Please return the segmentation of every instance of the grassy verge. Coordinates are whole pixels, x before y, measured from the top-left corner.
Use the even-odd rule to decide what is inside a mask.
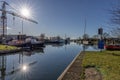
[[[0,45],[0,51],[5,50],[13,50],[17,49],[17,47],[4,45]]]
[[[82,65],[84,68],[87,67],[93,66],[94,67],[99,71],[100,71],[101,75],[102,73],[103,80],[119,80],[120,78],[120,51],[110,51],[96,52],[92,51],[94,52],[86,52],[86,53],[83,60]]]

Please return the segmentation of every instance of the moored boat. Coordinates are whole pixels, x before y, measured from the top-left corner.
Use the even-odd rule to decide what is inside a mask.
[[[34,39],[28,38],[30,39],[23,40],[25,41],[21,40],[13,40],[9,42],[8,41],[8,45],[19,47],[27,48],[31,48],[44,47],[44,42],[38,41]]]
[[[106,50],[120,50],[120,44],[117,44],[113,45],[107,45],[105,46]]]

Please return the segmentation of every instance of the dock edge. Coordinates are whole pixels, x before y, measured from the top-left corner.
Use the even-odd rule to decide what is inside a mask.
[[[62,80],[64,76],[72,65],[77,58],[82,52],[81,50],[77,55],[72,61],[65,69],[62,73],[57,79],[58,80]]]

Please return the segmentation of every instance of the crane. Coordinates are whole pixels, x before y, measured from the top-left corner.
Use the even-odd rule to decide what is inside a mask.
[[[10,14],[10,15],[18,17],[31,22],[34,23],[38,24],[38,22],[32,19],[26,17],[22,15],[17,13],[17,12],[12,11],[8,11],[6,10],[6,6],[12,7],[11,6],[11,5],[4,1],[0,1],[2,2],[2,9],[0,9],[1,13],[2,12],[1,16],[1,20],[2,26],[1,25],[2,30],[2,34],[1,37],[2,35],[2,40],[5,40],[5,35],[7,35],[7,18],[6,14]]]
[[[8,11],[6,10],[6,6],[12,7],[8,4],[8,3],[4,1],[0,1],[2,4],[1,8],[3,9],[0,9],[1,14],[0,21],[1,26],[0,24],[1,29],[0,27],[2,35],[1,33],[1,36],[3,45],[6,41],[5,38],[6,40],[7,30],[7,14],[9,14],[15,17],[15,16],[21,18],[30,22],[38,24],[38,22],[32,19],[26,17],[20,14],[18,14],[17,10],[16,12],[12,11]],[[19,70],[20,69],[18,69],[7,74],[6,75],[5,69],[6,71],[6,57],[4,56],[1,57],[0,55],[0,68],[1,74],[0,79],[3,79],[4,80],[4,76],[7,75],[13,74],[15,72]]]

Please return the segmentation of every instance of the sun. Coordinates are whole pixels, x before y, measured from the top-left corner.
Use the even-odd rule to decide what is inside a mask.
[[[26,17],[30,17],[30,10],[29,9],[24,7],[25,8],[23,8],[20,10],[21,14],[22,15]]]
[[[25,71],[27,68],[27,66],[25,64],[22,69]]]
[[[27,72],[28,68],[28,66],[24,64],[21,68],[23,72]]]

